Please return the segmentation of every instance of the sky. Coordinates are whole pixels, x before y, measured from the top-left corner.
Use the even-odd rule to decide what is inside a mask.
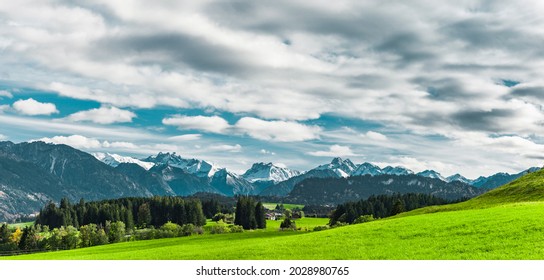
[[[206,1],[19,0],[0,2],[0,140],[18,142],[39,140],[66,144],[88,152],[111,152],[140,158],[160,152],[175,152],[184,157],[204,159],[240,173],[256,162],[272,162],[299,170],[306,170],[330,161],[334,157],[349,158],[356,163],[372,162],[380,166],[401,165],[416,171],[433,169],[447,176],[458,172],[470,178],[502,172],[516,173],[533,166],[542,166],[544,157],[544,47],[544,2],[535,0],[499,1],[342,1]]]

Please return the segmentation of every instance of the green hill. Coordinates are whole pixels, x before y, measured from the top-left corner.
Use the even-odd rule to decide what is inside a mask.
[[[179,238],[122,243],[74,250],[11,257],[11,259],[544,259],[544,170],[526,175],[513,182],[474,199],[459,204],[425,208],[389,218],[362,224],[348,226],[317,232],[283,232],[272,230],[247,232],[239,234],[207,235]]]

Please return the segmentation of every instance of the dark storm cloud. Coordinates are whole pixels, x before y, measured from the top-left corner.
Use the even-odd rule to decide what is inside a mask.
[[[420,90],[425,91],[429,93],[428,98],[433,100],[444,101],[451,101],[451,102],[470,99],[478,95],[478,93],[471,92],[465,89],[462,82],[457,79],[451,78],[436,79],[436,80],[431,79],[422,77],[413,78],[412,82],[420,86]]]
[[[404,33],[399,33],[387,38],[380,44],[373,48],[376,51],[385,52],[399,56],[398,65],[402,67],[418,62],[423,62],[427,60],[430,60],[436,57],[432,52],[426,50],[425,48],[427,44],[422,40],[418,34],[406,32]]]
[[[445,26],[440,30],[450,37],[451,41],[459,40],[467,43],[466,48],[475,51],[481,51],[485,49],[498,49],[503,50],[520,55],[537,55],[542,56],[541,46],[541,42],[537,39],[528,36],[524,30],[520,30],[518,26],[506,24],[498,18],[489,16],[485,17],[479,17],[471,18],[455,22]],[[497,64],[501,63],[499,60]]]
[[[531,97],[542,100],[544,101],[544,87],[540,86],[516,86],[512,88],[511,95],[513,97]]]
[[[461,111],[452,115],[450,120],[455,124],[464,129],[476,131],[499,132],[504,130],[505,128],[501,123],[503,120],[513,118],[517,116],[516,111],[508,109],[493,109],[489,111],[467,110]]]
[[[200,71],[221,73],[229,75],[235,74],[244,75],[256,70],[251,65],[244,53],[208,42],[200,38],[177,33],[161,33],[157,34],[145,34],[141,35],[137,34],[104,38],[96,42],[93,55],[98,58],[105,60],[127,57],[133,57],[136,64],[160,64],[167,70],[170,68],[182,68],[188,66]]]
[[[387,86],[390,81],[388,77],[381,75],[377,75],[370,74],[366,75],[358,75],[347,79],[346,86],[350,88],[369,89],[381,89]]]

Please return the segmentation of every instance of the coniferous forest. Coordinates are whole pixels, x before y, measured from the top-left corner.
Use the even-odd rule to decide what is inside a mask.
[[[383,218],[396,215],[402,212],[409,211],[426,206],[447,204],[452,202],[445,199],[426,194],[414,193],[410,193],[406,194],[401,194],[371,196],[367,199],[354,202],[348,202],[343,204],[339,204],[331,214],[330,217],[329,225],[335,225],[338,223],[345,223],[349,224],[356,223],[357,219],[362,216],[366,216],[374,218]]]

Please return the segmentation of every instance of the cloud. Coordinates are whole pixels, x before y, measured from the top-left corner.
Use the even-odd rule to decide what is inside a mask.
[[[509,167],[504,163],[519,168],[537,163],[521,155],[525,146],[517,144],[518,156],[504,150],[491,153],[457,140],[459,135],[481,132],[485,138],[518,137],[542,146],[544,132],[542,112],[544,80],[540,74],[544,60],[543,42],[544,4],[537,1],[521,0],[506,4],[500,1],[470,1],[435,3],[423,0],[383,4],[376,1],[342,1],[334,6],[324,0],[311,2],[278,0],[273,3],[244,3],[237,1],[199,1],[149,5],[147,1],[135,0],[129,4],[112,1],[88,2],[27,0],[23,1],[5,1],[0,7],[2,18],[8,25],[0,31],[0,77],[21,88],[35,88],[54,92],[63,97],[94,101],[118,108],[167,108],[182,112],[186,109],[207,111],[230,116],[253,117],[234,124],[219,120],[182,119],[176,124],[176,115],[164,119],[183,130],[196,130],[234,137],[244,135],[265,141],[297,142],[288,147],[294,154],[290,164],[311,164],[294,158],[307,151],[314,144],[347,146],[383,161],[393,154],[404,155],[426,162],[436,161],[452,158],[460,162],[457,166],[471,172]],[[100,138],[107,129],[86,124],[70,125],[60,120],[37,123],[24,120],[25,131],[59,130],[68,129],[70,134],[80,134]],[[330,135],[345,122],[359,133],[341,140]],[[143,136],[155,140],[160,136],[142,129]],[[3,109],[2,124],[8,124],[9,110]],[[513,86],[505,86],[504,80],[520,82]],[[465,148],[471,151],[471,157],[461,155]],[[387,142],[371,131],[387,135]],[[32,72],[32,83],[27,77]]]
[[[28,115],[32,116],[39,115],[49,115],[54,114],[59,112],[56,108],[55,104],[51,103],[42,103],[37,101],[31,98],[24,100],[19,100],[13,103],[13,108],[18,112],[24,115]]]
[[[197,130],[221,134],[225,132],[230,126],[228,122],[222,118],[217,116],[213,116],[209,117],[205,116],[189,116],[177,115],[172,117],[163,119],[162,123],[166,125],[171,125],[176,126],[180,129],[187,130]]]
[[[132,120],[137,115],[130,111],[117,108],[118,107],[102,107],[85,111],[81,111],[70,115],[66,118],[71,121],[88,121],[99,124],[104,124],[121,123],[132,122]]]
[[[193,141],[201,139],[202,135],[200,134],[183,134],[185,135],[181,135],[170,137],[169,136],[168,140],[177,141]]]
[[[233,126],[238,131],[256,139],[269,141],[282,142],[291,142],[304,141],[318,139],[319,135],[322,130],[319,126],[310,126],[294,122],[278,121],[269,121],[248,117],[243,117]]]
[[[3,97],[9,98],[13,98],[13,94],[12,96],[11,92],[4,90],[0,90],[0,100]]]
[[[67,145],[79,149],[97,149],[103,147],[102,143],[97,139],[89,138],[79,135],[73,135],[69,136],[55,136],[51,138],[46,137],[33,141],[41,141],[46,143],[61,144]]]
[[[62,144],[70,146],[77,149],[94,150],[106,148],[106,149],[113,148],[128,150],[138,149],[139,147],[133,143],[127,142],[122,142],[116,141],[112,142],[106,141],[101,141],[97,139],[93,138],[86,137],[81,135],[71,135],[69,136],[55,136],[51,138],[46,137],[39,139],[35,140],[31,140],[31,142],[37,141],[41,141],[47,143],[58,144]]]
[[[207,149],[207,150],[215,152],[232,152],[234,153],[241,152],[242,148],[242,146],[238,144],[232,145],[223,144],[221,145],[213,145],[205,148]]]
[[[387,141],[388,139],[386,135],[376,132],[372,131],[368,131],[368,132],[364,134],[365,137],[372,140],[379,141]]]
[[[186,130],[196,130],[221,134],[225,134],[232,133],[246,135],[256,139],[277,142],[294,142],[318,139],[322,129],[317,126],[309,126],[295,122],[279,121],[269,121],[248,117],[241,118],[234,125],[230,125],[225,119],[217,116],[186,116],[178,115],[172,117],[163,119],[162,123],[166,125],[178,126],[179,129]]]
[[[275,155],[275,153],[265,149],[261,149],[259,152],[262,154],[269,155]]]
[[[356,154],[352,151],[350,147],[346,146],[337,145],[333,145],[329,147],[329,150],[325,151],[321,151],[309,152],[306,154],[318,157],[330,157],[351,156],[356,156]]]

